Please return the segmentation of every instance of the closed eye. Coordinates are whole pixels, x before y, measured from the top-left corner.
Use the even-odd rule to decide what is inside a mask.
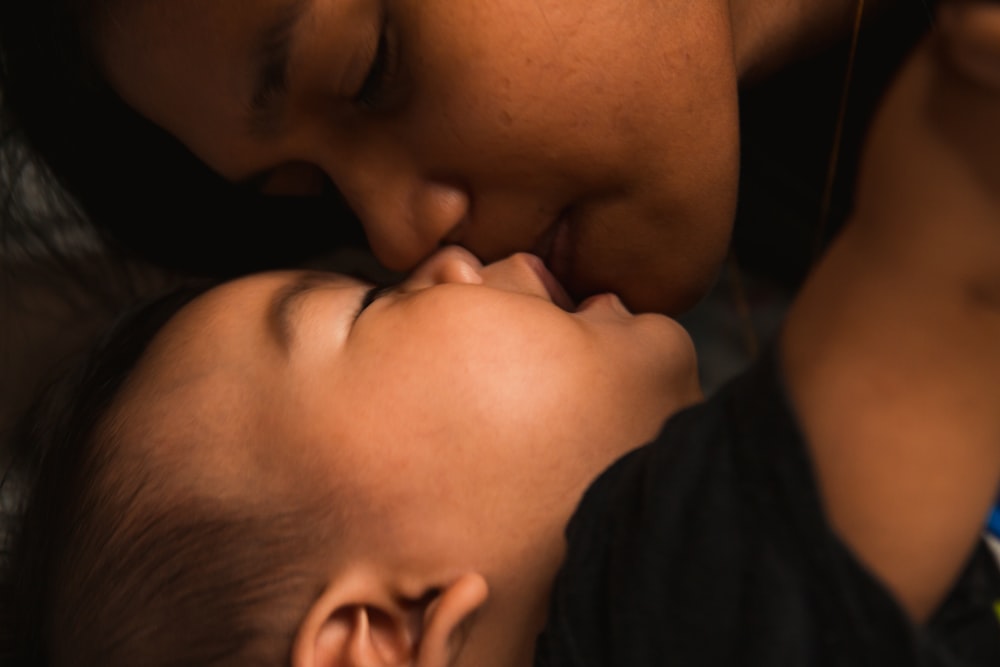
[[[364,293],[358,310],[354,318],[355,322],[367,308],[380,298],[393,290],[396,285],[382,285],[376,284]]]
[[[390,88],[396,74],[398,55],[396,51],[396,40],[390,37],[387,21],[384,17],[379,30],[378,42],[365,78],[358,90],[353,97],[355,104],[366,109],[378,109],[384,100],[386,91]]]

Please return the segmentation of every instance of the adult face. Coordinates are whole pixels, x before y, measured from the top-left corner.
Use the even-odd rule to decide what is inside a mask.
[[[617,291],[632,308],[676,312],[692,304],[710,283],[727,245],[736,191],[737,163],[736,85],[726,2],[627,0],[145,0],[117,3],[98,26],[98,56],[109,79],[127,103],[176,136],[211,167],[233,181],[256,180],[267,190],[290,193],[315,191],[331,181],[362,220],[376,256],[391,269],[409,269],[445,242],[462,244],[487,262],[524,249],[540,254],[575,295]]]

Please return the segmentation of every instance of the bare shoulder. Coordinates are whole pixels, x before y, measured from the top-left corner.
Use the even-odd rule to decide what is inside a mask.
[[[943,53],[942,35],[934,33],[925,41],[900,74],[871,129],[859,181],[855,216],[808,281],[791,309],[782,340],[782,357],[792,401],[809,442],[831,521],[844,540],[887,585],[915,618],[926,619],[950,587],[980,533],[986,513],[1000,486],[1000,131],[1000,89],[966,76]]]

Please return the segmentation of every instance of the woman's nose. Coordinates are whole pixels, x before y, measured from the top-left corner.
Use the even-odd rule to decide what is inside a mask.
[[[426,176],[399,151],[373,151],[368,155],[345,167],[328,171],[344,197],[362,222],[370,245],[375,255],[387,268],[398,271],[409,270],[436,250],[445,238],[468,219],[470,208],[470,194],[463,188],[445,180]]]
[[[419,289],[442,284],[479,284],[483,283],[482,274],[483,265],[473,254],[463,248],[456,246],[447,246],[440,249],[421,263],[406,281],[406,285],[411,288]]]

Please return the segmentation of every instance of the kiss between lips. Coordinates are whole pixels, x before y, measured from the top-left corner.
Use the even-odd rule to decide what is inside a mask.
[[[617,296],[611,293],[601,293],[589,296],[576,305],[561,283],[546,265],[543,259],[536,255],[528,254],[531,267],[538,277],[548,293],[554,304],[569,312],[579,313],[595,307],[604,306],[609,307],[622,315],[628,316],[632,315]]]
[[[552,224],[541,233],[531,252],[542,259],[545,265],[557,279],[561,285],[568,285],[572,288],[572,280],[573,260],[575,241],[570,216],[570,209],[562,211]]]
[[[623,315],[631,316],[632,314],[615,294],[608,293],[600,293],[588,295],[575,307],[566,307],[564,303],[574,303],[563,285],[568,285],[574,291],[573,269],[575,260],[576,236],[571,214],[572,209],[567,208],[556,219],[540,236],[531,253],[540,258],[545,277],[540,275],[555,303],[571,312],[580,312],[602,303],[606,304]]]

